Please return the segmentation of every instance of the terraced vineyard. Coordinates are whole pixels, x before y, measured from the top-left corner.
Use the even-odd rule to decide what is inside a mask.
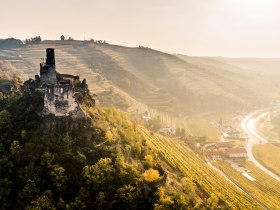
[[[247,161],[243,161],[237,162],[243,166],[250,171],[250,175],[257,180],[253,182],[244,177],[241,173],[238,172],[233,168],[225,161],[221,161],[214,164],[220,169],[232,180],[244,189],[248,193],[255,198],[267,208],[275,210],[280,209],[280,183],[256,167],[252,162]]]
[[[163,96],[159,97],[162,91],[154,91],[149,95],[143,95],[142,100],[134,97],[117,85],[123,83],[117,78],[122,77],[128,77],[126,73],[122,73],[121,66],[129,65],[120,56],[104,46],[90,45],[84,45],[80,43],[71,43],[63,44],[60,42],[47,41],[39,45],[31,45],[29,46],[0,51],[0,59],[8,62],[21,73],[22,80],[35,77],[33,76],[39,73],[39,63],[45,56],[45,49],[49,47],[55,48],[57,72],[71,74],[79,75],[81,79],[86,78],[90,91],[98,95],[97,99],[102,105],[109,106],[113,106],[121,109],[131,114],[138,114],[147,111],[154,117],[159,117],[164,126],[185,128],[186,132],[189,134],[197,135],[197,129],[190,129],[187,122],[180,120],[165,113],[161,110],[170,110],[169,104],[171,99],[167,95],[163,101]],[[162,104],[156,109],[152,108],[141,101],[147,102],[150,97],[149,104]],[[212,136],[213,131],[204,133],[199,134]],[[112,45],[110,48],[115,49]],[[112,82],[113,79],[116,83]],[[148,86],[148,84],[142,84]],[[211,125],[205,125],[209,127]]]
[[[247,75],[247,71],[241,71],[239,68],[217,60],[208,65],[209,59],[204,58],[200,58],[199,62],[194,62],[190,56],[185,60],[181,57],[179,58],[173,55],[149,49],[133,48],[111,45],[96,44],[80,41],[43,41],[42,43],[34,45],[26,45],[16,48],[11,48],[0,51],[0,60],[10,60],[17,69],[21,69],[26,77],[34,77],[34,73],[38,71],[38,63],[41,58],[45,56],[45,48],[52,47],[56,48],[57,64],[57,68],[60,72],[67,73],[79,73],[82,77],[86,77],[90,85],[90,89],[100,92],[111,87],[121,92],[141,101],[150,107],[176,114],[191,114],[195,115],[203,113],[215,117],[218,111],[219,118],[222,112],[236,111],[237,104],[241,106],[259,103],[259,98],[264,96],[278,97],[278,93],[270,88],[274,87],[275,77],[271,78],[258,77],[262,85],[263,95],[260,95],[259,86],[255,82],[250,82],[245,78],[257,77],[257,75]],[[257,100],[251,97],[255,96]]]
[[[172,139],[160,136],[156,134],[152,136],[147,130],[143,128],[139,128],[139,131],[147,140],[150,147],[162,154],[165,159],[169,163],[174,167],[179,169],[183,174],[199,184],[201,186],[210,194],[213,194],[227,203],[228,206],[233,209],[261,209],[261,207],[255,202],[251,200],[247,197],[239,190],[234,186],[229,183],[219,174],[210,168],[201,157],[197,154],[190,150],[186,144],[180,140],[176,139]]]
[[[121,103],[127,103],[133,111],[134,110],[141,108],[141,103],[139,102],[124,91],[113,84],[109,79],[104,77],[102,74],[98,73],[100,68],[102,67],[102,62],[109,63],[102,56],[94,55],[96,60],[101,59],[97,62],[93,62],[91,59],[93,48],[81,46],[77,43],[64,45],[59,43],[51,42],[46,44],[34,45],[18,48],[14,48],[7,50],[0,50],[0,59],[8,62],[20,72],[23,80],[30,78],[34,78],[34,75],[39,73],[39,65],[41,58],[45,58],[45,49],[49,47],[55,48],[56,52],[56,64],[57,70],[61,73],[79,75],[81,79],[86,78],[89,86],[89,90],[99,95],[102,99],[102,103],[109,105],[110,104],[118,106],[118,100],[121,108]],[[102,95],[110,95],[112,102],[108,101],[108,97],[102,97]],[[98,54],[98,50],[96,50],[96,54]]]
[[[280,166],[279,162],[280,158],[280,148],[278,143],[277,145],[271,144],[259,144],[254,146],[253,151],[255,158],[267,168],[268,168],[277,174],[280,175]]]
[[[208,121],[215,120],[224,115],[231,114],[254,106],[262,101],[267,102],[279,97],[278,92],[273,90],[278,82],[273,78],[249,74],[250,79],[253,75],[261,83],[262,91],[257,88],[261,87],[248,79],[247,71],[242,71],[233,65],[227,65],[227,63],[216,60],[208,65],[209,59],[201,58],[197,61],[190,57],[184,58],[150,49],[132,48],[107,44],[96,44],[84,41],[43,41],[43,43],[0,50],[0,60],[8,61],[22,74],[23,80],[34,77],[38,72],[40,59],[45,56],[45,49],[51,47],[55,48],[57,69],[61,73],[79,74],[81,78],[86,78],[90,90],[98,95],[98,99],[103,105],[116,107],[131,113],[146,111],[148,107],[184,120],[191,134],[210,137],[212,139],[217,138],[217,133]],[[197,122],[197,118],[206,120]],[[194,118],[193,122],[187,121]],[[241,107],[238,111],[235,107]]]

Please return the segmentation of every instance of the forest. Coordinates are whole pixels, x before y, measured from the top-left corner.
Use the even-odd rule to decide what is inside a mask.
[[[88,119],[73,119],[69,117],[57,117],[51,115],[43,118],[38,115],[43,106],[43,92],[38,90],[31,92],[25,83],[19,90],[8,93],[1,93],[0,98],[0,165],[1,169],[0,176],[0,197],[1,209],[154,209],[185,209],[189,207],[202,208],[206,203],[199,203],[190,195],[176,191],[167,192],[164,188],[167,176],[164,167],[164,162],[157,158],[151,148],[147,146],[146,141],[137,131],[137,124],[120,112],[111,108],[93,107],[87,107],[86,101],[92,100],[86,95],[83,106],[88,115]]]

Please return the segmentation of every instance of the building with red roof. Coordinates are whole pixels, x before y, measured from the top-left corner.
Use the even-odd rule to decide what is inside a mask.
[[[243,147],[235,147],[233,148],[228,148],[227,150],[227,154],[229,158],[247,158],[247,152],[245,148]]]

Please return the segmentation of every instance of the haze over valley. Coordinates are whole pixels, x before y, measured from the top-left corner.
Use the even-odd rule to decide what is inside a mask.
[[[3,2],[0,27],[4,29],[0,34],[0,209],[217,209],[280,209],[280,65],[278,38],[280,34],[277,25],[280,19],[279,11],[280,5],[277,0],[231,0],[207,2],[190,0],[170,3],[159,1],[132,2],[127,0],[119,2],[98,0],[78,2],[74,0],[50,1],[43,4],[33,0],[29,0],[24,4],[17,0]],[[17,9],[11,5],[16,2]]]

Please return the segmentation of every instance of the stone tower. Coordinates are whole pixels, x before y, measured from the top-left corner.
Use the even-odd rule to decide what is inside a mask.
[[[41,62],[40,65],[40,79],[42,86],[46,86],[49,84],[55,85],[57,82],[56,73],[55,58],[54,49],[52,48],[47,48],[46,51],[46,62]]]
[[[52,48],[47,48],[46,51],[47,58],[46,59],[46,65],[53,66],[55,66],[55,58],[54,49]]]

